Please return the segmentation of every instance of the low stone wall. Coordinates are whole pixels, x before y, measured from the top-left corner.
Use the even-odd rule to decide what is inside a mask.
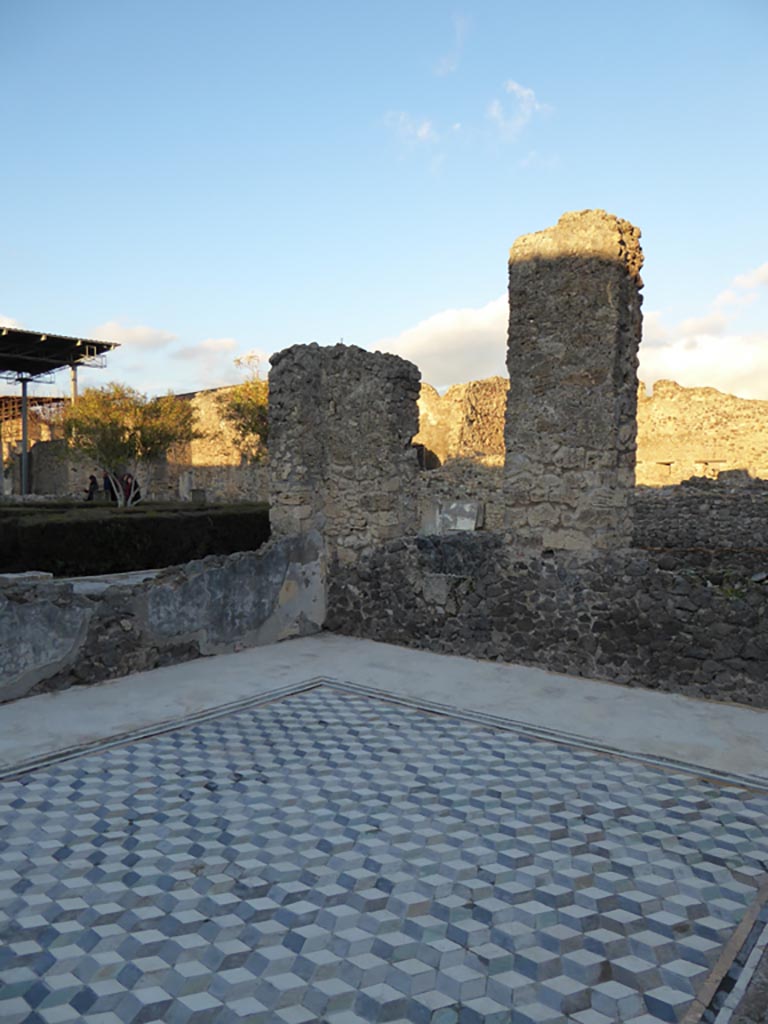
[[[686,694],[768,707],[768,553],[652,553],[628,549],[590,555],[556,552],[537,554],[513,550],[498,535],[477,533],[452,536],[402,539],[381,546],[354,564],[330,570],[327,627],[338,632],[442,652],[530,664],[552,670]]]
[[[168,464],[168,473],[175,475],[175,487],[169,488],[168,499],[194,500],[198,497],[208,502],[225,502],[229,503],[250,502],[269,502],[269,477],[267,464],[244,463],[240,465],[202,465],[186,466],[182,464]]]
[[[33,693],[91,683],[156,667],[320,631],[325,615],[325,577],[321,537],[312,533],[269,543],[258,551],[211,557],[162,571],[149,580],[121,585],[108,577],[99,582],[23,580],[0,583],[0,648],[3,658],[0,674],[0,703]]]
[[[636,546],[652,548],[761,549],[768,549],[768,487],[763,480],[730,487],[726,481],[731,474],[722,474],[718,480],[702,480],[696,483],[664,488],[636,488],[634,500],[634,537]]]

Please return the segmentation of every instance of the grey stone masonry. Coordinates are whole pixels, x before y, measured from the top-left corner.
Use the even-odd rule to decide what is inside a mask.
[[[273,356],[270,377],[270,454],[272,531],[278,537],[317,528],[324,536],[328,555],[346,563],[374,544],[417,532],[416,492],[417,454],[410,442],[418,431],[419,371],[414,365],[394,355],[374,353],[350,346],[321,347],[316,344],[292,347]]]
[[[66,580],[36,579],[28,575],[0,577],[0,704],[39,692],[89,684],[211,654],[223,653],[319,632],[325,617],[325,569],[321,538],[316,532],[272,541],[258,550],[211,557],[162,570]]]
[[[327,628],[331,631],[446,653],[539,666],[551,671],[768,708],[768,576],[766,559],[753,552],[655,551],[628,550],[583,552],[550,551],[545,554],[513,548],[499,533],[477,532],[395,540],[362,557],[356,565],[338,566],[329,571]]]
[[[508,348],[509,391],[505,427],[506,456],[505,479],[507,527],[519,541],[533,548],[585,550],[619,548],[631,544],[631,505],[636,447],[637,351],[641,335],[640,269],[643,261],[638,228],[601,210],[566,213],[553,228],[519,238],[511,249],[509,265],[510,314]]]

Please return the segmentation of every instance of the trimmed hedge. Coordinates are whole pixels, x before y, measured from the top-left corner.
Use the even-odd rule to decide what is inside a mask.
[[[240,506],[173,509],[143,507],[127,510],[98,507],[80,508],[5,510],[0,511],[0,572],[46,571],[58,576],[94,575],[170,566],[210,555],[257,549],[270,537],[268,506]]]

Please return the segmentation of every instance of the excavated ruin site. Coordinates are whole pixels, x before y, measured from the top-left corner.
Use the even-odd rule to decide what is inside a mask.
[[[270,377],[269,489],[273,539],[258,551],[208,559],[122,581],[14,581],[2,587],[4,736],[0,808],[7,826],[0,852],[1,1018],[5,1023],[340,1024],[381,1021],[494,1024],[758,1024],[766,1019],[768,919],[768,574],[766,449],[755,421],[753,447],[736,451],[707,417],[751,417],[757,404],[662,383],[650,397],[637,383],[643,257],[637,227],[602,211],[582,211],[514,243],[509,262],[508,382],[496,378],[437,395],[406,359],[347,346],[295,346],[273,356]],[[637,456],[638,416],[646,434]]]

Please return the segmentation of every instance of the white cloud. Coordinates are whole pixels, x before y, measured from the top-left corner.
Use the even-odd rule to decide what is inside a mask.
[[[93,338],[106,341],[116,342],[132,349],[156,350],[167,347],[177,336],[170,332],[164,330],[143,325],[129,326],[123,325],[116,321],[109,321],[94,328],[90,333]]]
[[[713,306],[717,309],[727,306],[742,306],[754,303],[759,298],[758,289],[763,285],[768,286],[768,261],[753,270],[735,277],[728,288],[718,294],[714,301]]]
[[[185,368],[191,371],[186,377],[193,381],[193,386],[201,388],[211,388],[238,382],[240,375],[234,363],[241,344],[236,339],[229,337],[205,339],[197,344],[184,346],[170,353],[171,357],[186,364]]]
[[[505,375],[506,344],[508,313],[508,300],[506,294],[479,308],[471,307],[445,310],[432,316],[394,337],[380,340],[372,348],[397,354],[417,364],[422,372],[423,379],[438,388],[495,375]]]
[[[723,335],[727,325],[727,319],[722,313],[714,312],[703,316],[688,318],[681,322],[678,329],[679,333],[685,337],[701,335]]]
[[[18,321],[12,318],[0,314],[0,327],[6,327],[10,328],[23,329],[23,325]]]
[[[733,284],[738,288],[749,290],[757,288],[762,285],[768,285],[768,261],[752,271],[734,278]]]
[[[436,142],[439,137],[431,121],[426,119],[415,119],[405,112],[389,112],[385,118],[385,123],[396,132],[401,139],[406,142],[419,144]]]
[[[647,385],[661,379],[670,379],[685,387],[710,387],[745,398],[768,399],[768,333],[718,336],[704,335],[693,338],[679,337],[664,346],[641,346],[639,376]]]
[[[669,331],[661,322],[662,313],[656,311],[645,311],[643,314],[643,344],[656,345],[662,344],[668,341],[670,336]]]
[[[658,379],[671,379],[683,386],[695,387],[709,386],[747,398],[768,399],[768,334],[763,332],[751,333],[740,331],[734,326],[742,307],[757,301],[759,297],[758,286],[768,283],[768,262],[752,271],[734,278],[729,287],[719,293],[711,304],[710,312],[683,320],[669,329],[663,324],[659,313],[647,313],[644,318],[644,342],[640,350],[640,376],[648,385]]]
[[[731,305],[738,306],[748,305],[754,303],[758,298],[758,293],[755,291],[744,293],[739,293],[732,288],[728,288],[717,295],[713,303],[714,308],[720,308]]]
[[[454,38],[453,46],[450,52],[441,58],[435,68],[435,75],[444,76],[454,73],[458,68],[464,43],[469,26],[469,22],[467,18],[457,14],[452,17]]]
[[[760,293],[741,290],[756,287],[768,276],[768,264],[734,279],[730,288],[720,294],[707,312],[670,325],[665,323],[661,312],[650,310],[644,313],[642,342],[639,353],[640,378],[649,385],[659,379],[671,379],[686,387],[711,387],[746,398],[768,400],[768,332],[741,330],[736,326],[741,306],[747,296],[756,299]],[[492,375],[505,375],[508,303],[506,293],[483,306],[449,309],[436,313],[396,336],[383,339],[371,347],[403,356],[420,366],[424,380],[439,388]]]
[[[513,80],[509,80],[504,84],[505,92],[512,97],[511,110],[497,98],[493,99],[487,108],[487,117],[496,124],[502,137],[508,141],[514,141],[536,113],[550,112],[551,108],[546,104],[540,102],[532,89],[521,85]]]

